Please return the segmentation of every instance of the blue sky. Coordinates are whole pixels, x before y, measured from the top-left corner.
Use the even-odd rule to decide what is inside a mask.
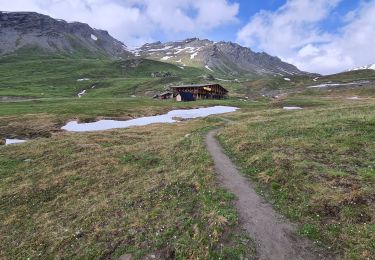
[[[35,11],[69,21],[79,21],[87,23],[94,27],[107,30],[114,36],[129,46],[138,46],[146,42],[179,40],[190,37],[207,38],[216,41],[233,41],[257,51],[264,51],[296,65],[303,70],[325,74],[337,72],[359,66],[375,63],[375,52],[373,46],[373,42],[375,38],[375,0],[11,0],[0,0],[0,10],[7,11]]]

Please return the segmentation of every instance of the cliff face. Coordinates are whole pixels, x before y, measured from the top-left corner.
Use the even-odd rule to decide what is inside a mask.
[[[57,20],[42,14],[26,12],[0,12],[0,55],[11,53],[23,48],[37,48],[47,52],[58,53],[67,53],[71,54],[78,53],[90,55],[96,55],[118,57],[127,57],[132,55],[126,48],[124,44],[110,36],[108,32],[91,28],[89,25],[76,22],[71,23],[61,20]]]

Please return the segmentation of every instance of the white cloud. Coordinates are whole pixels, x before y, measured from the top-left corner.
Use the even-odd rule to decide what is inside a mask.
[[[322,23],[326,19],[334,12],[341,0],[319,0],[315,1],[303,0],[289,0],[286,4],[274,12],[266,11],[261,11],[252,18],[249,23],[240,30],[237,35],[237,40],[242,43],[248,46],[255,46],[274,55],[278,55],[285,60],[294,64],[305,71],[317,72],[325,74],[339,72],[354,67],[375,62],[375,53],[372,48],[372,43],[375,36],[375,0],[364,2],[355,10],[351,11],[343,18],[344,26],[339,29],[337,33],[330,33],[323,30]]]
[[[1,9],[5,11],[34,11],[49,15],[55,18],[64,19],[68,21],[78,21],[87,23],[96,28],[108,30],[114,36],[129,45],[134,46],[151,41],[161,35],[168,36],[177,36],[185,37],[207,32],[219,26],[237,21],[237,16],[240,6],[236,3],[230,3],[226,0],[204,0],[200,1],[188,0],[75,0],[4,0],[0,0]]]

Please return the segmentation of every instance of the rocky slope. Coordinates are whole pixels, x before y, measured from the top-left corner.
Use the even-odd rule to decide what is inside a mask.
[[[280,59],[269,55],[265,53],[258,53],[254,52],[250,49],[231,42],[214,42],[207,40],[202,40],[195,38],[182,41],[165,43],[157,42],[144,45],[134,51],[135,56],[154,59],[179,65],[182,69],[186,66],[202,67],[206,69],[208,73],[215,72],[227,75],[236,76],[245,74],[268,75],[278,75],[282,76],[289,75],[303,75],[307,73],[301,71],[296,67],[290,64],[284,62]]]
[[[373,64],[372,64],[360,67],[354,68],[347,71],[350,71],[365,70],[375,70],[375,63]]]
[[[61,20],[57,20],[42,14],[27,12],[0,12],[0,55],[14,52],[21,49],[32,48],[36,48],[44,52],[73,54],[94,55],[117,57],[128,57],[133,55],[126,50],[126,46],[124,44],[110,36],[106,31],[94,29],[86,24],[75,22],[71,23]]]

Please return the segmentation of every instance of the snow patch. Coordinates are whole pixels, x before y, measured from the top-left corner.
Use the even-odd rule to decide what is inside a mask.
[[[352,97],[346,99],[350,100],[359,100],[362,99],[356,96]]]
[[[289,78],[284,78],[285,81],[291,81],[291,79]]]
[[[154,49],[150,49],[146,51],[148,52],[152,52],[165,51],[170,49],[174,46],[166,46],[164,48]]]
[[[227,82],[231,82],[231,80],[222,79],[218,78],[215,79],[217,80]]]
[[[317,77],[312,80],[315,82],[320,78],[318,77]]]
[[[345,86],[356,85],[361,84],[361,82],[350,82],[352,83],[329,83],[317,85],[306,87],[309,88],[325,88],[339,86]],[[363,83],[365,82],[362,82],[362,84]]]
[[[26,142],[26,140],[16,139],[5,139],[5,145],[20,144]]]
[[[76,95],[80,98],[84,95],[86,94],[87,90],[82,90],[81,92]]]
[[[92,34],[91,35],[91,39],[95,41],[99,40],[98,39],[97,36],[96,36]]]
[[[87,81],[91,80],[88,78],[80,78],[82,79],[77,79],[77,82]]]
[[[213,72],[215,72],[207,65],[206,64],[205,68]]]
[[[168,60],[173,57],[171,56],[166,56],[160,59],[163,61]]]
[[[190,55],[190,59],[193,60],[198,54],[198,52],[196,52]]]
[[[354,68],[347,71],[352,71],[365,70],[367,69],[371,70],[375,70],[375,64],[370,64],[365,66]]]
[[[173,49],[176,50],[174,54],[178,54],[184,51],[187,53],[192,54],[199,51],[202,48],[191,47],[187,47],[183,48],[180,46],[177,47]]]
[[[290,106],[292,107],[283,107],[284,110],[302,110],[303,108],[295,106]]]

